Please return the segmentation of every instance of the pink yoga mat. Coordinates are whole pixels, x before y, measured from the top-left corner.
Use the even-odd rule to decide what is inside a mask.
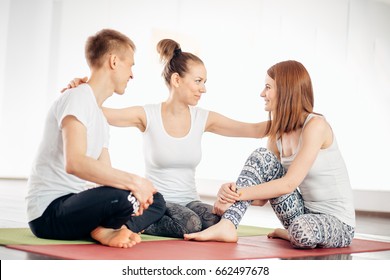
[[[390,250],[390,242],[381,242],[358,239],[354,239],[352,245],[346,248],[322,249],[309,249],[305,250],[293,249],[287,241],[279,239],[269,239],[265,236],[253,236],[249,237],[240,237],[238,243],[208,242],[200,242],[179,240],[157,241],[142,242],[134,247],[127,249],[113,248],[101,245],[95,244],[61,245],[10,245],[6,247],[25,251],[65,259],[92,260],[183,260],[188,260],[192,259],[199,260],[225,260],[279,258],[308,257],[358,253],[367,252]]]

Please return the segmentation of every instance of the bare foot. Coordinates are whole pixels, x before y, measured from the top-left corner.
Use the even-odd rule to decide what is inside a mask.
[[[112,247],[123,248],[129,248],[141,242],[141,237],[137,234],[129,230],[126,226],[123,226],[119,229],[113,229],[101,227],[97,228],[91,232],[91,237],[99,242],[104,245]]]
[[[210,241],[233,242],[237,242],[238,238],[236,229],[232,222],[226,219],[220,219],[222,220],[218,223],[200,232],[188,234],[185,234],[184,237],[185,240],[204,241]]]
[[[290,240],[288,233],[289,232],[285,229],[281,229],[280,228],[276,229],[272,232],[267,235],[268,238],[278,238],[288,240]]]

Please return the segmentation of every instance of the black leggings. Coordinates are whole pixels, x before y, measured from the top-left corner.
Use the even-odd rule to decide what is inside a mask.
[[[165,211],[165,200],[159,192],[154,195],[154,203],[145,211],[143,215],[138,217],[132,216],[134,209],[133,204],[129,201],[134,201],[130,195],[129,191],[104,186],[90,189],[76,194],[66,195],[55,200],[51,203],[40,217],[30,222],[29,225],[32,231],[36,236],[41,238],[70,240],[88,238],[93,230],[100,226],[107,228],[118,229],[124,225],[134,232],[140,232],[151,224],[161,218]]]

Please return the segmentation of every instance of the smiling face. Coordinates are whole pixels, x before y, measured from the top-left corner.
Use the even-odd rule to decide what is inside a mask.
[[[275,82],[272,78],[267,75],[265,79],[265,87],[264,89],[261,93],[261,97],[263,97],[265,102],[265,108],[264,106],[265,111],[271,112],[275,110],[276,109],[277,99],[276,83]]]
[[[201,63],[197,63],[191,62],[187,65],[189,70],[184,77],[178,77],[178,86],[177,88],[180,92],[180,96],[181,100],[189,105],[193,106],[197,105],[198,101],[201,99],[202,94],[206,92],[205,84],[207,79],[207,72],[205,66]]]

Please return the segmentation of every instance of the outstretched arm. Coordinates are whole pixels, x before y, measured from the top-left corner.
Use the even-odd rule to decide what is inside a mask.
[[[129,107],[120,109],[104,108],[103,109],[104,114],[108,121],[110,125],[121,127],[136,127],[143,132],[146,128],[146,115],[143,108],[140,106],[135,106],[133,107]],[[88,76],[83,78],[75,78],[69,82],[67,86],[60,91],[63,92],[68,89],[77,87],[81,84],[88,82]]]
[[[116,169],[112,168],[109,159],[109,154],[107,149],[103,149],[98,161],[86,155],[87,147],[87,132],[85,126],[73,116],[69,115],[62,120],[62,133],[64,149],[65,168],[67,173],[71,174],[85,180],[101,185],[111,186],[120,189],[131,191],[141,204],[141,215],[143,209],[147,209],[149,205],[153,202],[153,195],[156,191],[151,182],[139,176]]]
[[[249,123],[237,121],[224,116],[216,112],[210,111],[206,125],[205,131],[214,133],[225,136],[234,137],[241,137],[260,138],[265,137],[265,132],[267,127],[268,121],[257,123]]]
[[[121,127],[137,127],[141,132],[145,131],[146,127],[146,115],[143,107],[139,106],[134,106],[132,107],[123,108],[121,109],[103,108],[103,112],[107,119],[110,125]]]

